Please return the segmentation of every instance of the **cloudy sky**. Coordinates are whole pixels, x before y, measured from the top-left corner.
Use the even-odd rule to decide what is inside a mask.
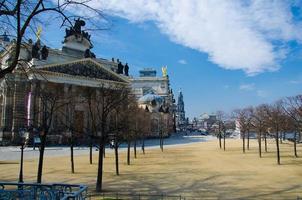
[[[92,39],[95,45],[94,51],[97,55],[107,58],[115,57],[129,63],[132,75],[137,75],[139,69],[146,67],[155,67],[160,73],[160,68],[167,65],[171,80],[171,84],[176,94],[181,87],[184,94],[185,106],[189,117],[197,116],[205,112],[214,112],[220,109],[228,111],[240,107],[274,101],[281,97],[301,93],[302,75],[302,53],[301,49],[302,37],[302,0],[230,0],[226,1],[214,0],[110,0],[103,1],[94,0],[89,3],[94,8],[101,9],[112,24],[110,29],[97,34],[92,33]],[[50,46],[59,47],[58,41],[64,34],[62,29],[62,33],[54,32],[53,37],[47,39]]]

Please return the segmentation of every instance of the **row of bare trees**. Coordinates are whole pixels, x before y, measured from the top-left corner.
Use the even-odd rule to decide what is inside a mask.
[[[242,149],[243,153],[250,149],[250,141],[251,135],[256,135],[258,144],[258,149],[259,157],[262,158],[263,151],[268,153],[268,147],[267,142],[268,138],[275,140],[277,165],[281,163],[281,156],[280,145],[287,137],[293,144],[293,155],[298,158],[297,147],[297,143],[301,141],[302,119],[302,95],[296,95],[298,96],[287,97],[270,104],[263,104],[253,107],[252,106],[241,109],[237,109],[232,112],[232,117],[240,130],[240,134],[242,141]],[[222,136],[225,136],[224,132],[226,128],[223,119],[223,112],[218,112],[217,115],[219,145],[221,149],[221,142]],[[224,151],[225,149],[225,139],[224,141]]]
[[[130,165],[130,148],[132,142],[134,149],[134,157],[137,157],[136,145],[138,140],[142,140],[142,150],[145,154],[145,148],[144,143],[146,136],[150,134],[151,124],[150,113],[143,109],[138,107],[135,98],[130,92],[129,86],[114,86],[107,85],[96,88],[85,89],[83,94],[80,96],[75,92],[69,90],[63,94],[60,90],[49,90],[37,87],[34,96],[38,98],[41,104],[40,109],[33,115],[41,115],[41,120],[35,125],[39,127],[39,136],[41,140],[39,161],[38,165],[37,182],[41,184],[42,177],[44,154],[47,136],[53,131],[53,127],[61,126],[61,129],[68,133],[70,148],[71,173],[75,173],[75,168],[73,148],[77,139],[85,134],[86,138],[90,137],[90,144],[89,163],[92,164],[92,148],[94,144],[98,149],[98,167],[96,187],[97,192],[102,190],[103,171],[105,152],[105,146],[108,145],[114,147],[116,167],[116,174],[119,175],[119,154],[118,150],[121,143],[128,143],[127,158],[127,164]],[[74,109],[76,105],[83,105],[87,113],[89,123],[83,127],[83,132],[78,132],[77,127]]]
[[[47,137],[53,130],[54,124],[61,123],[61,130],[65,130],[68,134],[71,153],[71,172],[75,173],[75,167],[73,155],[73,150],[76,140],[81,133],[77,130],[77,124],[74,119],[76,114],[71,112],[75,105],[81,103],[85,104],[85,109],[88,110],[88,115],[90,124],[83,127],[85,133],[89,134],[90,140],[90,144],[89,163],[92,164],[92,146],[97,144],[99,151],[98,170],[96,188],[97,192],[102,190],[103,165],[103,159],[105,155],[105,146],[112,141],[115,150],[116,162],[116,174],[119,175],[118,160],[118,148],[122,142],[127,141],[128,149],[127,163],[130,164],[130,149],[132,141],[134,145],[134,155],[136,158],[136,148],[137,140],[142,140],[142,150],[145,154],[145,148],[144,143],[146,135],[150,132],[151,127],[150,113],[138,108],[127,87],[114,88],[100,87],[98,89],[86,90],[80,99],[71,92],[66,96],[58,89],[51,90],[37,87],[34,95],[36,99],[35,102],[41,105],[38,109],[34,109],[33,113],[32,126],[38,130],[41,143],[39,150],[39,158],[37,178],[37,182],[41,184],[42,178],[45,146],[47,145]],[[2,28],[1,34],[5,32],[9,37],[13,39],[12,45],[6,46],[2,52],[7,51],[11,52],[11,57],[7,60],[4,56],[0,61],[4,60],[8,61],[6,67],[2,67],[0,71],[0,79],[4,78],[22,64],[27,63],[28,59],[22,58],[21,51],[28,39],[37,33],[38,26],[47,26],[52,22],[59,23],[58,25],[62,27],[66,26],[73,28],[73,19],[80,17],[84,17],[92,29],[97,30],[106,30],[110,24],[107,19],[103,16],[102,12],[91,7],[90,0],[84,1],[57,1],[39,0],[35,1],[21,0],[12,1],[8,0],[0,0],[0,24]],[[73,13],[94,15],[94,18],[77,15]],[[40,41],[40,32],[36,37]],[[87,12],[76,12],[81,9]]]

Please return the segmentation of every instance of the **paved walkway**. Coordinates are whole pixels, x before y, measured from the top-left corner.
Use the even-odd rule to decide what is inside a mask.
[[[195,135],[194,133],[189,135],[181,134],[175,135],[165,139],[163,144],[167,147],[172,147],[176,145],[183,145],[198,142],[206,141],[211,140],[216,138],[209,136],[202,136],[196,133]],[[0,161],[19,160],[20,158],[20,147],[12,146],[7,147],[0,147]],[[70,155],[70,147],[63,147],[57,146],[59,147],[46,147],[45,152],[45,156],[65,156]],[[29,159],[38,158],[39,154],[38,147],[34,151],[32,147],[29,147],[24,149],[24,159]],[[145,143],[146,148],[157,148],[159,145],[159,139],[147,139]],[[89,147],[74,147],[74,155],[82,155],[89,154]],[[122,143],[120,150],[121,151],[125,150],[127,145]],[[139,140],[137,144],[138,148],[140,148],[141,144]],[[106,151],[111,151],[113,150],[107,147]],[[98,149],[94,148],[94,152]]]

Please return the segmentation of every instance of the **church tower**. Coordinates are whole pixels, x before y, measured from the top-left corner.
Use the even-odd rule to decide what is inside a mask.
[[[183,95],[181,91],[179,93],[177,105],[177,126],[180,128],[186,124],[185,112],[184,105]]]

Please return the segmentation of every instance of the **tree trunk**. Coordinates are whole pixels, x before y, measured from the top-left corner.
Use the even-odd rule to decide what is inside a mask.
[[[245,133],[242,133],[242,139],[243,145],[242,148],[244,154],[245,152]]]
[[[267,133],[264,133],[264,137],[265,145],[265,152],[267,152]]]
[[[296,143],[297,145],[297,140],[296,136],[297,138],[297,134],[295,131],[294,136],[294,153],[295,157],[298,157],[297,152]]]
[[[92,149],[92,143],[90,143],[90,147],[89,150],[90,148],[89,155],[89,160],[91,165],[93,161],[91,160],[93,160],[92,155],[92,151],[93,147]]]
[[[105,159],[106,155],[105,148],[105,143],[103,146],[103,156]]]
[[[71,142],[71,144],[70,148],[71,152],[70,151],[71,155],[70,154],[71,158],[71,172],[74,173],[75,172],[74,167],[74,153],[73,149],[74,151],[73,146],[73,142]]]
[[[101,140],[99,146],[99,153],[98,170],[97,175],[96,190],[97,192],[101,192],[102,190],[102,186],[103,170],[103,163],[104,147],[103,140]]]
[[[145,139],[143,138],[142,145],[142,149],[144,155],[145,153]]]
[[[222,138],[221,137],[221,133],[219,131],[219,144],[220,150],[222,148],[222,144],[221,140]]]
[[[250,146],[250,133],[248,129],[247,136],[247,150],[249,150]]]
[[[277,155],[277,162],[280,166],[280,156],[279,141],[279,134],[277,129],[276,134],[276,141]]]
[[[134,157],[136,160],[137,157],[137,153],[136,144],[137,142],[135,138],[134,143]]]
[[[223,148],[225,152],[225,137],[226,133],[224,131],[223,136]]]
[[[128,141],[128,145],[127,152],[127,165],[130,165],[130,147],[131,143],[129,139]]]
[[[163,135],[161,133],[160,140],[160,148],[163,153]]]
[[[119,175],[119,163],[118,150],[118,146],[117,141],[114,146],[115,152],[115,159],[116,171],[116,175]]]
[[[261,144],[261,132],[259,132],[258,135],[258,140],[259,152],[259,156],[261,159],[262,155]]]
[[[44,160],[44,153],[46,141],[46,133],[44,133],[44,134],[41,138],[41,145],[39,149],[40,150],[39,153],[39,161],[38,166],[37,179],[37,183],[41,183],[42,179],[43,162]]]

